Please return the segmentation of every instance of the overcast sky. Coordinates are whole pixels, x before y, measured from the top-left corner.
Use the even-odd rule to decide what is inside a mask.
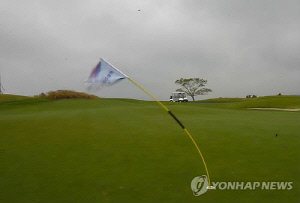
[[[234,0],[206,0],[127,0],[57,0],[28,0],[24,1],[10,0],[0,0],[0,71],[4,88],[6,93],[26,95],[33,95],[52,90],[63,89],[86,91],[84,83],[93,68],[102,57],[138,82],[160,99],[167,100],[169,96],[177,87],[173,81],[182,77],[200,77],[208,80],[207,87],[214,91],[207,96],[200,96],[196,99],[216,97],[244,97],[248,94],[264,95],[281,94],[300,94],[300,1],[282,0]],[[103,89],[95,94],[105,97],[125,97],[143,99],[149,99],[142,92],[127,81],[123,81],[112,87]]]

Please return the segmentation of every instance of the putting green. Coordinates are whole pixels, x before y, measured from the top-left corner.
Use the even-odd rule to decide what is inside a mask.
[[[198,197],[193,196],[190,186],[191,180],[196,176],[205,174],[205,169],[192,143],[173,119],[153,102],[122,99],[66,100],[53,101],[47,100],[22,98],[18,100],[0,98],[0,105],[0,202],[159,202],[300,202],[300,196],[300,149],[300,112],[266,111],[248,110],[249,105],[241,102],[218,104],[184,103],[165,103],[170,108],[191,132],[203,153],[213,182],[230,181],[284,181],[293,182],[293,190],[220,190],[210,191]],[[278,108],[285,108],[281,102]]]

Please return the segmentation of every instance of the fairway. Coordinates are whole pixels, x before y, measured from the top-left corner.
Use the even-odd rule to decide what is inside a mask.
[[[0,202],[18,203],[27,202],[118,202],[122,203],[141,202],[245,202],[283,202],[292,203],[300,202],[300,149],[300,112],[250,110],[245,108],[262,106],[239,102],[225,103],[165,103],[184,124],[194,137],[204,156],[213,182],[230,181],[244,181],[259,182],[276,181],[293,182],[293,190],[212,190],[198,197],[194,197],[189,185],[195,176],[205,175],[204,166],[191,141],[173,119],[154,102],[125,99],[59,100],[51,100],[32,98],[11,97],[0,100]],[[285,107],[283,103],[279,101],[281,109]],[[295,104],[299,105],[297,97]]]

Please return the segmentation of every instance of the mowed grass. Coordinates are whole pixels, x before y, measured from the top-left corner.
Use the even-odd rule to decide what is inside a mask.
[[[218,104],[222,104],[218,106],[220,107],[231,108],[292,108],[292,109],[296,108],[300,108],[300,96],[295,96],[281,95],[279,96],[266,96],[254,98],[220,98],[204,100],[198,101],[201,103]],[[226,103],[226,105],[223,104]]]
[[[230,181],[249,181],[253,182],[272,181],[293,181],[293,190],[212,190],[198,197],[193,196],[190,186],[191,180],[196,176],[205,174],[204,167],[192,143],[172,118],[153,102],[122,99],[66,100],[53,101],[37,99],[25,100],[0,102],[0,202],[126,202],[257,202],[300,202],[300,149],[300,112],[259,111],[230,107],[197,103],[179,104],[166,103],[170,108],[191,132],[203,153],[213,182]]]

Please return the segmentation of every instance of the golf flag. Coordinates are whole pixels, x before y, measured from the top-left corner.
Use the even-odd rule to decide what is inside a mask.
[[[112,85],[121,80],[126,79],[127,79],[149,96],[168,113],[179,125],[183,130],[189,137],[193,143],[199,154],[201,158],[205,168],[207,176],[208,181],[208,185],[211,186],[210,181],[208,169],[203,156],[197,144],[190,133],[182,123],[162,102],[158,100],[149,92],[142,86],[136,82],[131,78],[127,76],[119,70],[107,62],[103,59],[101,59],[97,66],[93,69],[91,74],[86,82],[88,83],[89,87],[91,87],[95,85],[105,86]]]
[[[91,85],[96,84],[103,86],[107,86],[112,85],[119,81],[123,79],[128,78],[127,76],[116,68],[114,67],[103,59],[100,59],[100,61],[92,71],[87,81],[86,81],[89,86],[93,86]]]

